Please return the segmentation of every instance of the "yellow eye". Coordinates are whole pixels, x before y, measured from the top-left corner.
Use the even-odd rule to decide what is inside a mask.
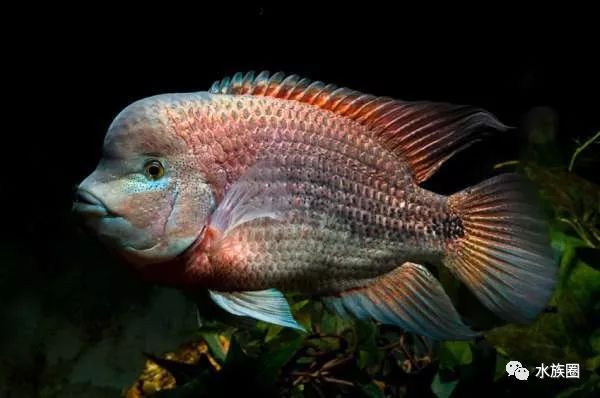
[[[162,164],[157,160],[151,160],[146,163],[144,168],[146,177],[153,180],[155,180],[161,178],[164,174],[164,168]]]

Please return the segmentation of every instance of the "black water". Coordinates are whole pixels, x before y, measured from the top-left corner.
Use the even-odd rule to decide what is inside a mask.
[[[532,138],[526,135],[528,123],[548,123],[558,147],[574,148],[578,139],[589,137],[600,128],[600,105],[597,48],[598,34],[582,12],[574,16],[557,9],[552,17],[543,9],[530,11],[467,10],[460,19],[443,12],[380,9],[362,4],[354,9],[312,9],[307,5],[276,7],[262,5],[191,11],[182,8],[148,18],[137,12],[124,16],[121,9],[106,9],[95,18],[96,10],[58,10],[22,11],[14,29],[8,27],[5,82],[17,89],[4,99],[15,107],[3,115],[8,127],[2,132],[3,144],[2,218],[0,248],[0,396],[113,396],[139,373],[142,350],[161,352],[174,346],[193,326],[193,312],[176,292],[149,287],[124,270],[104,250],[77,230],[69,213],[74,186],[96,166],[104,132],[115,115],[130,102],[157,93],[206,90],[213,81],[242,70],[279,70],[371,93],[409,100],[428,100],[470,104],[486,108],[516,130],[478,144],[448,163],[427,186],[447,194],[493,174],[492,165],[519,157],[522,146]],[[581,168],[581,175],[599,183],[598,170]]]

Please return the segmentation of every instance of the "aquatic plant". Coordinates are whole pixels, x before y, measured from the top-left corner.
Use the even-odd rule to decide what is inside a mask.
[[[551,223],[551,237],[556,259],[560,264],[560,280],[546,311],[530,325],[503,324],[478,304],[463,286],[441,271],[438,276],[463,315],[469,322],[485,331],[483,337],[470,341],[450,341],[436,343],[418,336],[403,333],[398,329],[369,322],[342,319],[325,309],[320,302],[289,296],[295,317],[310,332],[306,334],[259,322],[252,327],[237,327],[231,320],[204,322],[199,332],[198,340],[207,347],[206,360],[190,364],[175,360],[173,354],[164,358],[148,357],[147,367],[159,367],[171,376],[169,384],[161,385],[159,377],[143,375],[127,393],[128,398],[145,396],[144,383],[155,392],[152,397],[224,396],[239,389],[261,393],[265,396],[318,397],[341,396],[394,397],[411,395],[445,397],[472,394],[486,388],[501,396],[517,392],[565,397],[589,396],[600,392],[600,259],[600,187],[577,174],[576,160],[585,151],[593,152],[599,137],[599,132],[575,148],[568,164],[548,165],[532,156],[496,165],[499,168],[515,168],[529,177],[536,187]],[[554,377],[543,379],[534,375],[536,367],[568,363],[579,364],[579,378]],[[531,372],[528,381],[522,382],[506,374],[505,366],[510,360],[518,360]]]

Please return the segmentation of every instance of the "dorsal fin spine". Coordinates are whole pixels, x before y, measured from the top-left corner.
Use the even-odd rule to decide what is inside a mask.
[[[240,85],[241,89],[246,93],[248,89],[254,80],[254,71],[248,71],[244,76]]]
[[[289,75],[282,81],[281,88],[280,92],[284,92],[286,94],[280,97],[287,100],[294,90],[294,86],[297,84],[298,76],[296,75]]]
[[[369,104],[372,100],[373,96],[365,94],[361,94],[360,96],[355,99],[349,104],[348,109],[352,109],[353,105],[356,109],[352,112],[346,115],[352,119],[356,119],[360,114]]]
[[[388,103],[391,102],[391,99],[384,97],[374,97],[373,100],[365,104],[365,108],[368,106],[373,106],[373,109],[369,110],[359,117],[358,121],[363,124],[365,124],[369,128],[371,128],[373,123],[368,121],[371,116],[382,109],[387,106]],[[374,105],[378,103],[378,105]]]
[[[209,92],[216,94],[267,96],[306,103],[351,119],[364,126],[375,138],[380,140],[390,150],[405,160],[410,166],[416,181],[420,183],[430,177],[447,159],[478,140],[475,134],[477,129],[485,127],[500,130],[508,129],[492,115],[484,110],[472,107],[445,103],[413,102],[400,101],[387,97],[378,97],[335,85],[311,80],[294,75],[287,76],[280,72],[271,75],[266,70],[255,76],[253,71],[244,75],[237,73],[230,79],[226,78],[213,84]]]

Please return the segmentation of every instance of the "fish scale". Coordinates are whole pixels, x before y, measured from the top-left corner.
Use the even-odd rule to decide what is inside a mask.
[[[427,207],[430,214],[438,214],[441,219],[448,213],[445,197],[429,193],[425,195],[415,183],[407,183],[411,179],[401,161],[375,141],[364,136],[363,128],[355,123],[346,122],[319,124],[311,122],[314,115],[323,112],[299,103],[290,105],[267,99],[260,101],[248,97],[240,98],[222,98],[212,105],[212,112],[222,115],[236,107],[226,105],[230,101],[235,101],[238,108],[260,107],[253,112],[247,112],[247,118],[235,122],[233,117],[229,118],[228,129],[231,135],[244,137],[259,147],[275,142],[274,156],[269,155],[269,149],[264,150],[261,160],[276,160],[279,167],[272,172],[263,167],[261,173],[268,174],[272,184],[293,181],[302,185],[301,192],[288,194],[309,201],[310,211],[302,218],[296,217],[295,222],[307,225],[301,238],[297,229],[274,225],[269,228],[280,229],[277,239],[287,243],[270,245],[267,252],[304,251],[309,237],[317,241],[328,241],[330,245],[319,250],[321,258],[313,256],[312,261],[301,264],[293,264],[294,268],[327,268],[335,270],[327,275],[330,280],[319,282],[330,290],[337,289],[338,277],[348,269],[345,265],[355,257],[365,257],[365,250],[370,250],[375,254],[370,259],[371,269],[358,277],[355,283],[362,283],[363,277],[373,277],[401,264],[408,258],[431,257],[435,255],[430,249],[443,250],[444,239],[441,235],[437,240],[420,225],[429,225],[433,221],[423,209]],[[275,281],[281,280],[277,270],[282,269],[284,261],[255,256],[255,261],[242,265],[238,277],[235,267],[229,267],[227,278],[219,288],[246,285],[256,289],[274,285]],[[267,113],[286,117],[282,127],[270,133],[248,127],[261,125],[254,120]],[[350,244],[349,235],[338,231],[350,231],[353,241],[362,248],[354,253],[343,250],[335,257],[329,255],[329,251]],[[299,288],[308,284],[304,281],[289,280],[284,288]],[[381,223],[374,222],[378,212],[385,216],[390,228],[383,228]],[[289,120],[290,116],[308,118],[303,128],[316,130],[291,129],[302,125],[294,119]],[[250,232],[242,240],[270,241],[267,237],[254,235]],[[251,281],[248,277],[248,266],[254,270],[269,269],[269,273],[252,272],[249,274],[261,280]],[[318,223],[325,213],[329,220],[326,230]],[[262,136],[270,139],[261,141]],[[251,140],[258,136],[258,142]],[[284,239],[282,233],[288,234]]]
[[[76,206],[102,238],[109,240],[146,277],[156,282],[188,289],[208,289],[215,303],[231,313],[299,329],[280,289],[320,296],[328,307],[344,316],[370,318],[437,339],[464,339],[476,335],[462,320],[441,285],[423,263],[447,267],[485,305],[504,319],[527,323],[543,310],[555,284],[557,268],[550,250],[544,222],[521,177],[511,174],[499,175],[447,197],[420,187],[450,158],[479,139],[485,130],[506,130],[505,126],[487,111],[470,106],[425,102],[410,102],[376,96],[298,77],[263,72],[240,74],[216,82],[208,92],[157,95],[136,102],[120,113],[111,125],[104,144],[105,158],[79,188],[79,197],[86,202]]]

